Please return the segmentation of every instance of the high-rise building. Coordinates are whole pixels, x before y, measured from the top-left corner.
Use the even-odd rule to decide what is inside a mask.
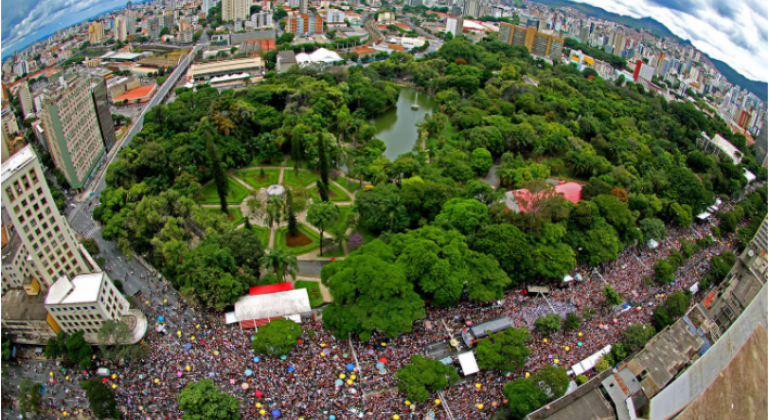
[[[459,36],[463,33],[464,23],[463,17],[460,15],[456,15],[458,16],[453,16],[447,17],[446,23],[446,27],[445,32],[448,33],[452,33],[453,37]]]
[[[222,0],[221,7],[221,15],[223,21],[236,21],[237,19],[244,20],[249,20],[250,4],[247,0]]]
[[[124,16],[126,24],[126,28],[127,36],[132,36],[136,34],[136,14],[132,11],[128,11]]]
[[[579,36],[580,42],[587,45],[588,44],[589,32],[590,28],[587,26],[581,26],[579,30]]]
[[[20,84],[18,91],[18,95],[22,111],[22,114],[25,118],[31,114],[35,112],[29,87],[28,83],[25,81]]]
[[[114,36],[117,40],[121,41],[125,41],[127,37],[127,29],[125,17],[119,16],[115,18],[114,31]]]
[[[344,23],[345,16],[343,11],[338,9],[333,9],[329,11],[328,11],[326,16],[326,20],[327,24],[330,23]]]
[[[218,0],[203,0],[202,6],[201,10],[207,14],[208,17],[208,14],[209,10],[215,6],[217,4]]]
[[[148,34],[151,39],[157,39],[160,35],[162,24],[162,16],[155,15],[149,17],[146,21],[146,26],[148,30]]]
[[[287,23],[286,32],[292,33],[298,36],[305,36],[323,33],[323,21],[321,17],[315,14],[299,14],[289,18]]]
[[[466,0],[464,7],[464,15],[473,17],[478,19],[480,11],[480,7],[479,0]]]
[[[2,113],[0,117],[0,120],[2,124],[2,130],[9,138],[20,131],[16,119],[15,115],[13,111],[10,106],[7,106],[2,109]]]
[[[547,57],[555,61],[560,60],[564,43],[564,39],[547,33],[537,31],[536,27],[525,27],[504,22],[500,22],[500,28],[498,40],[512,45],[524,45],[532,55],[543,57]]]
[[[170,30],[174,28],[174,17],[172,12],[170,11],[165,11],[163,15],[163,24],[162,22],[163,27],[167,28]]]
[[[64,332],[71,334],[82,330],[87,341],[94,341],[98,331],[103,321],[108,320],[120,321],[129,311],[128,301],[121,294],[104,272],[84,274],[72,277],[71,282],[67,276],[62,276],[52,285],[45,299],[45,308]]]
[[[309,1],[307,0],[300,0],[299,5],[300,14],[308,14],[308,5]]]
[[[91,90],[92,98],[95,108],[100,130],[105,148],[109,151],[113,147],[117,140],[115,135],[114,124],[110,108],[111,102],[108,93],[105,79],[101,77],[95,77],[91,79]]]
[[[97,44],[101,42],[103,37],[103,32],[102,25],[99,21],[94,21],[89,27],[88,31],[89,35],[89,40],[90,44]]]
[[[90,90],[90,83],[86,78],[75,75],[70,75],[68,80],[63,80],[59,88],[45,95],[44,108],[40,114],[46,138],[53,160],[57,167],[64,175],[72,188],[81,189],[86,185],[93,170],[106,150],[97,118],[97,114]]]
[[[622,57],[625,49],[627,38],[623,33],[618,31],[614,33],[614,39],[612,40],[613,50],[613,54],[617,55]]]
[[[268,11],[262,11],[258,13],[252,14],[251,19],[252,24],[256,28],[262,28],[273,27],[273,22],[272,13]],[[344,20],[344,12],[343,14],[343,22]]]
[[[91,269],[82,255],[74,235],[65,219],[58,211],[44,177],[44,173],[37,157],[31,146],[27,146],[2,163],[2,202],[9,221],[3,220],[4,229],[12,229],[17,232],[20,240],[19,251],[25,254],[24,260],[25,268],[17,272],[36,279],[43,285],[52,286],[58,277],[65,276],[73,277],[78,274],[90,273]],[[4,269],[3,278],[7,275]]]

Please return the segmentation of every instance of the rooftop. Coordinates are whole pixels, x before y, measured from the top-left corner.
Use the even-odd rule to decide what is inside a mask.
[[[3,245],[2,250],[2,264],[7,265],[11,263],[17,254],[21,247],[22,242],[20,236],[16,233],[10,236],[10,240],[6,232],[6,227],[3,225],[2,230]]]
[[[45,294],[41,293],[37,295],[30,296],[22,289],[10,289],[2,297],[1,311],[3,320],[14,320],[45,321],[48,314],[44,304],[46,298]]]
[[[82,274],[77,276],[70,282],[66,276],[59,278],[51,287],[45,302],[48,305],[63,305],[94,302],[97,301],[100,291],[102,282],[105,276],[103,272],[89,274]]]
[[[276,318],[310,312],[311,310],[309,299],[306,289],[297,289],[282,292],[259,295],[252,295],[241,297],[235,304],[235,313],[237,321],[243,321],[256,320],[268,318]]]
[[[1,179],[3,183],[19,170],[37,158],[31,146],[28,145],[10,157],[2,163],[0,171]]]
[[[138,87],[127,92],[121,95],[114,99],[115,102],[125,100],[132,100],[146,97],[152,93],[158,86],[155,84]]]

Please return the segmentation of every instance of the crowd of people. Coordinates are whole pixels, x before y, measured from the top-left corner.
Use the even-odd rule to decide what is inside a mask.
[[[464,301],[450,308],[428,307],[426,319],[414,322],[412,332],[392,339],[376,334],[368,342],[361,342],[355,337],[334,337],[319,321],[307,320],[303,323],[302,342],[284,358],[264,357],[255,354],[250,345],[254,329],[243,329],[237,324],[225,324],[222,312],[196,312],[191,316],[177,315],[175,306],[143,307],[141,300],[135,302],[151,321],[163,316],[164,332],[155,330],[160,321],[154,321],[144,340],[149,352],[143,357],[120,366],[102,360],[96,365],[112,370],[105,382],[115,390],[118,403],[130,419],[181,419],[178,396],[187,383],[210,379],[223,391],[240,400],[243,418],[269,417],[278,409],[282,417],[295,419],[402,418],[412,415],[423,417],[431,413],[435,419],[448,419],[447,406],[454,420],[486,418],[505,404],[503,385],[549,364],[568,368],[601,349],[620,340],[621,334],[631,323],[650,323],[654,307],[674,291],[690,288],[708,271],[708,257],[736,247],[735,239],[720,240],[686,260],[670,285],[649,281],[653,276],[652,265],[687,238],[698,239],[708,235],[708,225],[682,229],[671,229],[656,251],[646,247],[630,249],[600,271],[584,265],[577,266],[570,275],[578,279],[562,287],[552,287],[549,296],[529,297],[516,290],[508,292],[502,301],[491,305]],[[428,345],[445,340],[465,327],[504,316],[509,317],[515,326],[529,328],[532,338],[527,344],[531,351],[523,368],[515,372],[482,371],[468,380],[447,388],[443,396],[434,393],[427,402],[411,402],[397,390],[396,371],[417,354],[428,356]],[[578,313],[583,320],[578,329],[545,334],[534,330],[534,320],[555,312],[563,317],[570,312]],[[603,286],[609,284],[633,305],[621,313],[606,307]],[[84,404],[56,406],[61,410],[87,410]],[[72,372],[72,381],[85,379],[83,372]],[[593,317],[585,316],[585,308],[595,309]],[[377,366],[386,358],[384,370]]]

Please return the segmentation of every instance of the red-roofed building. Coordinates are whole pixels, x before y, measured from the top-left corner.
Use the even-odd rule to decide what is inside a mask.
[[[575,182],[567,182],[561,181],[558,185],[553,188],[553,191],[542,191],[538,194],[541,196],[547,197],[548,195],[559,196],[574,203],[579,202],[582,198],[582,186]],[[519,211],[524,212],[528,212],[532,211],[533,194],[528,189],[520,189],[512,192],[518,204]]]
[[[121,103],[126,100],[129,101],[126,103],[137,103],[144,102],[150,100],[155,93],[157,89],[157,83],[152,85],[141,86],[137,88],[131,90],[113,99],[113,104]]]
[[[402,52],[406,50],[406,48],[402,46],[395,44],[389,44],[388,48],[393,50],[400,51]]]
[[[374,49],[367,46],[363,46],[365,47],[354,48],[350,50],[350,52],[354,52],[356,53],[361,57],[368,55],[375,54],[378,52]]]

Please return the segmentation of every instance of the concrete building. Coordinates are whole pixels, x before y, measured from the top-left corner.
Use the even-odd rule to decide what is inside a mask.
[[[513,45],[523,45],[528,49],[530,53],[536,56],[551,58],[555,63],[561,60],[562,51],[564,43],[564,39],[549,33],[543,32],[539,32],[534,26],[526,27],[518,25],[514,25],[504,22],[500,22],[500,31],[498,36],[498,40]]]
[[[88,30],[89,36],[89,40],[90,44],[96,44],[101,43],[103,36],[103,30],[102,25],[99,21],[95,21],[90,25]]]
[[[162,16],[151,16],[147,19],[145,23],[147,30],[149,38],[154,40],[159,38],[162,25]]]
[[[298,14],[300,15],[293,16],[289,18],[286,28],[286,32],[292,33],[298,36],[305,36],[319,34],[323,34],[323,21],[320,16],[313,14]]]
[[[208,14],[209,10],[215,6],[218,2],[218,0],[203,0],[202,5],[202,11]]]
[[[111,102],[109,97],[105,79],[100,77],[91,79],[91,90],[92,98],[95,108],[103,143],[107,151],[111,150],[117,140],[115,134],[114,125],[110,108]]]
[[[95,341],[96,335],[101,324],[104,320],[113,320],[118,321],[128,313],[129,307],[128,301],[124,298],[104,272],[74,276],[71,282],[67,276],[60,277],[51,287],[45,300],[45,308],[64,332],[70,334],[79,331],[84,331],[84,337],[89,337],[91,341]]]
[[[249,19],[250,9],[250,3],[246,0],[222,0],[221,7],[221,12],[222,20],[226,22],[229,21],[235,21],[239,19],[243,21]]]
[[[1,305],[2,311],[1,322],[3,333],[13,334],[13,342],[29,344],[43,344],[50,338],[55,337],[60,328],[49,314],[44,305],[46,294],[42,293],[30,295],[20,288],[16,288],[3,294]]]
[[[276,69],[279,73],[287,71],[292,65],[297,65],[296,54],[291,49],[286,51],[279,51],[277,55],[276,62]]]
[[[299,10],[300,14],[308,14],[308,6],[309,0],[299,0]]]
[[[266,28],[273,27],[273,22],[272,13],[268,11],[265,11],[257,13],[251,15],[251,20],[253,27],[258,29],[261,28]]]
[[[344,11],[336,9],[331,9],[333,10],[328,11],[326,16],[326,20],[327,24],[344,23],[345,17]]]
[[[2,129],[5,134],[10,138],[20,131],[18,125],[15,115],[10,105],[8,105],[2,109],[0,116],[0,120],[2,123]]]
[[[736,264],[717,288],[709,293],[703,303],[709,312],[709,316],[714,320],[722,331],[726,331],[755,298],[767,282],[768,276],[768,220],[767,215],[762,224],[752,240],[736,260]]]
[[[8,231],[15,230],[21,239],[21,248],[18,252],[23,253],[25,262],[30,267],[17,270],[17,274],[23,274],[37,279],[44,287],[52,285],[57,277],[65,275],[73,277],[78,274],[91,272],[91,268],[81,254],[73,233],[69,226],[56,207],[45,179],[38,159],[31,146],[27,146],[2,163],[2,199],[8,219],[3,221],[4,228]]]
[[[480,0],[466,0],[464,7],[464,16],[470,16],[474,18],[480,17]]]
[[[457,37],[463,33],[463,26],[464,22],[462,16],[458,15],[459,16],[453,16],[447,17],[446,23],[446,27],[445,32],[448,33],[452,33],[453,37]]]
[[[163,15],[163,19],[162,23],[163,27],[167,28],[170,30],[174,29],[174,16],[172,12],[170,11],[165,11]]]
[[[121,16],[115,17],[114,29],[113,27],[114,32],[114,36],[117,40],[121,41],[125,41],[127,38],[127,28],[125,18]]]
[[[34,107],[32,100],[28,83],[24,80],[19,86],[17,93],[21,106],[22,114],[25,118],[32,114],[35,112]]]
[[[87,78],[74,75],[70,75],[68,80],[62,79],[62,83],[57,90],[45,93],[44,108],[39,115],[43,123],[44,131],[52,157],[56,165],[62,172],[73,189],[81,189],[86,185],[94,169],[98,164],[105,151],[104,141],[102,137],[95,106],[90,89],[90,83]]]
[[[258,56],[247,58],[191,65],[185,77],[189,83],[195,83],[208,80],[213,77],[247,73],[253,76],[260,75],[264,72],[265,68],[263,59]]]
[[[126,28],[127,36],[132,36],[136,34],[136,14],[132,11],[128,11],[124,16],[126,24]]]

